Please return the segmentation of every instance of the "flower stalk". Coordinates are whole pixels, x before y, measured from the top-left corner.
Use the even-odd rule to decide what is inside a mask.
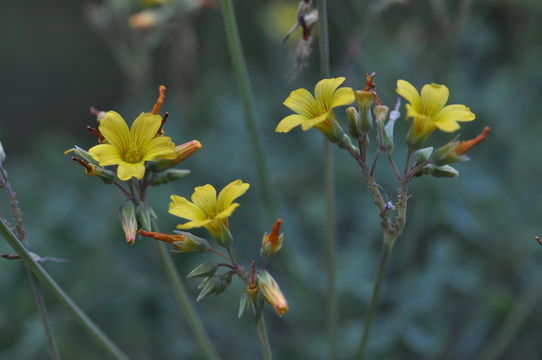
[[[32,292],[36,305],[38,313],[40,319],[45,333],[50,355],[53,360],[61,359],[56,342],[49,320],[48,312],[43,298],[43,294],[36,276],[27,268]],[[22,212],[18,204],[18,201],[9,181],[7,172],[3,166],[3,162],[5,159],[5,153],[0,142],[0,183],[5,190],[9,200],[16,225],[15,227],[16,235],[21,238],[24,247],[28,248],[28,241],[22,216]]]
[[[267,162],[264,156],[262,148],[262,142],[256,124],[256,115],[252,87],[249,77],[247,65],[243,52],[232,0],[222,0],[222,11],[225,29],[231,58],[238,84],[243,104],[245,115],[245,125],[250,135],[251,144],[255,159],[256,169],[259,182],[261,185],[263,199],[265,202],[268,212],[270,218],[276,218],[276,206],[267,169]]]
[[[262,313],[256,321],[256,325],[259,338],[262,346],[262,350],[263,358],[265,360],[272,360],[272,353],[270,344],[267,332],[267,329],[265,321],[264,316]]]
[[[327,322],[329,345],[329,355],[332,360],[337,358],[337,335],[338,307],[336,289],[336,238],[335,229],[336,225],[334,175],[334,165],[332,147],[330,143],[324,139],[324,177],[325,199],[325,214],[324,235],[326,267]],[[329,30],[328,29],[327,0],[318,0],[317,5],[319,17],[319,45],[321,76],[324,78],[330,78]]]
[[[63,304],[80,323],[113,358],[119,360],[128,360],[128,358],[107,336],[102,330],[95,325],[92,321],[63,290],[43,268],[40,264],[37,263],[22,243],[20,239],[15,235],[3,218],[0,218],[0,232],[9,244],[20,257],[27,267],[36,277],[41,283],[45,287]]]

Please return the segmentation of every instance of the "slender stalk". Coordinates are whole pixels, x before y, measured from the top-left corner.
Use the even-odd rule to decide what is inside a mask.
[[[53,360],[59,360],[60,356],[56,342],[50,324],[47,309],[43,297],[42,291],[39,285],[37,278],[27,269],[32,292],[39,316],[45,333],[50,355]],[[1,182],[5,190],[8,197],[16,224],[15,230],[18,237],[22,240],[23,246],[28,247],[28,240],[23,220],[22,212],[18,204],[16,194],[13,190],[9,181],[7,172],[1,163],[0,164]]]
[[[330,352],[330,359],[337,359],[337,334],[338,312],[338,307],[336,285],[336,238],[335,230],[336,226],[335,201],[334,170],[334,163],[331,148],[331,144],[326,139],[324,146],[325,206],[325,220],[324,231],[326,278],[326,283],[327,323]]]
[[[41,265],[36,262],[17,236],[13,232],[9,227],[5,220],[0,218],[0,232],[9,244],[21,258],[27,267],[47,289],[53,293],[57,298],[72,314],[80,323],[113,358],[121,360],[127,360],[128,358],[88,317],[76,304],[50,276]]]
[[[192,331],[195,336],[199,346],[207,359],[212,360],[220,358],[210,339],[196,310],[188,295],[187,291],[172,260],[171,256],[166,245],[159,241],[155,241],[155,244],[160,257],[174,293],[176,300],[186,316]]]
[[[391,155],[388,155],[387,158],[390,165],[391,166],[394,173],[399,181],[401,181],[402,180],[402,176],[397,167],[397,166],[394,161]]]
[[[225,29],[232,63],[237,80],[243,104],[245,115],[245,125],[250,135],[252,149],[254,154],[258,178],[261,185],[262,195],[271,219],[275,218],[277,213],[276,206],[267,170],[266,160],[263,151],[262,142],[256,124],[256,118],[255,105],[252,88],[248,74],[248,70],[244,56],[234,10],[232,0],[222,0],[222,11]]]
[[[534,309],[539,303],[542,296],[542,283],[539,281],[535,281],[531,287],[530,287],[514,302],[514,306],[497,332],[494,337],[484,349],[481,355],[476,359],[483,360],[492,360],[499,359],[506,348],[510,343],[521,327],[532,313]]]
[[[164,243],[155,240],[155,245],[174,294],[177,302],[186,316],[189,324],[199,346],[205,355],[206,358],[210,360],[216,360],[220,358],[203,325],[203,323],[196,310],[181,279],[178,271],[174,264],[169,251]],[[159,231],[155,222],[153,220],[152,227],[152,231]]]
[[[365,315],[362,335],[357,353],[355,358],[359,360],[363,360],[367,341],[369,337],[373,319],[375,314],[380,294],[380,291],[389,260],[390,255],[396,238],[397,237],[386,232],[384,234],[384,239],[377,272],[375,278],[373,289],[369,304]]]
[[[324,164],[325,210],[325,223],[324,234],[326,265],[326,285],[327,319],[330,359],[337,359],[337,335],[338,307],[336,289],[336,253],[335,249],[336,245],[335,226],[336,222],[335,205],[334,174],[334,164],[331,144],[326,140],[324,140]],[[327,4],[327,0],[318,0],[317,2],[319,17],[319,29],[318,33],[319,41],[321,77],[330,78],[329,34],[328,27]]]
[[[53,360],[60,360],[60,354],[58,350],[52,329],[50,325],[47,308],[46,307],[43,296],[37,277],[33,274],[27,269],[28,274],[32,291],[35,301],[37,309],[46,337],[47,342],[49,349],[50,355]]]
[[[262,347],[263,360],[272,360],[272,353],[270,344],[267,332],[267,330],[263,313],[262,313],[256,321],[257,330],[260,340]]]

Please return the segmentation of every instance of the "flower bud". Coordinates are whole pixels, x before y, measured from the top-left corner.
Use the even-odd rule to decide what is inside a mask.
[[[440,178],[454,178],[458,176],[459,176],[459,172],[454,168],[448,165],[438,166],[428,165],[427,167],[429,171],[429,172],[433,177]]]
[[[135,213],[135,207],[132,201],[126,201],[119,210],[119,215],[123,231],[125,235],[126,242],[130,244],[134,244],[136,239],[137,227],[137,221]]]
[[[152,180],[151,185],[160,185],[168,183],[177,180],[186,176],[189,175],[191,171],[186,169],[168,169],[164,171],[157,173],[155,177]]]
[[[216,277],[208,277],[198,286],[198,287],[202,288],[196,300],[198,302],[205,298],[206,297],[211,294],[215,294],[217,290],[221,287],[222,283],[220,279]]]
[[[159,17],[157,11],[153,10],[144,10],[135,14],[130,17],[129,22],[130,26],[134,29],[145,30],[150,29],[156,26],[159,21]]]
[[[284,236],[283,232],[279,234],[280,228],[282,221],[281,219],[277,219],[272,228],[271,232],[264,235],[261,246],[260,253],[261,257],[265,258],[269,258],[271,257],[282,248]]]
[[[193,140],[180,145],[175,148],[177,156],[174,160],[163,159],[156,162],[151,165],[151,170],[156,172],[164,170],[172,167],[191,156],[191,155],[202,148],[202,144],[197,140]]]
[[[156,219],[157,217],[152,208],[144,204],[142,204],[136,207],[136,217],[138,221],[139,226],[144,230],[151,230],[152,228],[152,223],[153,219]]]
[[[470,158],[464,153],[466,153],[475,146],[484,141],[487,136],[489,135],[490,131],[490,127],[485,127],[481,133],[473,139],[465,141],[459,141],[455,140],[451,141],[440,148],[436,150],[432,157],[432,162],[437,165],[442,165],[452,163],[466,161]]]
[[[143,230],[139,230],[139,234],[143,236],[150,237],[160,241],[170,243],[180,252],[203,252],[208,250],[209,246],[208,242],[204,239],[191,234],[186,232],[179,232],[176,234],[168,234],[156,232],[151,232]]]
[[[93,164],[88,162],[85,160],[78,158],[74,157],[71,159],[80,164],[80,165],[84,167],[86,175],[93,177],[98,177],[106,184],[111,184],[116,180],[115,174],[111,171]]]
[[[390,155],[393,151],[394,147],[393,136],[394,125],[395,121],[389,120],[387,124],[385,123],[389,110],[388,106],[381,105],[377,105],[374,109],[375,118],[375,122],[377,126],[377,139],[379,150],[385,154]]]
[[[211,263],[204,263],[199,265],[190,272],[187,276],[188,280],[189,279],[200,277],[205,277],[214,275],[218,267],[217,264]]]
[[[355,96],[358,103],[360,116],[360,130],[362,134],[368,134],[372,127],[373,121],[372,115],[370,109],[374,96],[372,92],[363,90],[359,90],[355,92]]]
[[[6,155],[3,147],[1,141],[0,143],[0,164],[1,164],[5,161],[6,157]]]
[[[361,137],[361,131],[360,127],[361,125],[360,120],[360,116],[358,112],[354,107],[351,106],[346,109],[346,113],[347,117],[349,133],[353,138],[358,139]]]
[[[261,291],[265,298],[274,309],[279,316],[283,316],[288,309],[288,304],[278,284],[272,276],[265,270],[261,270],[257,275],[258,279],[258,287],[260,291]]]
[[[433,152],[433,147],[426,147],[415,151],[414,155],[416,162],[416,164],[420,164],[430,159],[431,155]]]

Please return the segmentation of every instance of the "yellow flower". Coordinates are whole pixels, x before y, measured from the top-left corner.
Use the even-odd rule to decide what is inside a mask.
[[[323,79],[316,84],[314,92],[315,97],[307,90],[303,88],[293,91],[283,104],[292,110],[297,113],[286,117],[280,121],[275,130],[277,132],[287,133],[295,127],[300,125],[304,131],[309,129],[315,127],[333,142],[340,140],[338,132],[343,133],[335,119],[333,108],[350,104],[355,100],[353,88],[345,87],[337,89],[345,80],[344,76],[339,78]]]
[[[217,197],[215,188],[209,184],[195,188],[190,201],[183,197],[172,195],[168,213],[188,220],[191,220],[187,222],[176,227],[182,229],[205,227],[218,242],[223,246],[228,246],[231,239],[227,238],[229,234],[228,218],[240,204],[232,202],[242,195],[249,189],[250,185],[239,180],[235,180],[223,188]]]
[[[475,114],[471,112],[467,106],[457,104],[445,106],[449,96],[449,91],[446,86],[437,84],[428,84],[424,85],[420,94],[413,85],[406,81],[402,80],[397,80],[397,93],[410,102],[406,106],[407,111],[406,118],[413,118],[413,122],[407,136],[407,143],[414,148],[419,148],[431,133],[437,128],[445,132],[454,132],[460,128],[458,122],[463,122],[475,120]]]
[[[156,136],[162,121],[162,116],[148,113],[141,113],[134,121],[130,129],[121,115],[114,111],[110,111],[100,120],[99,131],[104,137],[107,143],[97,145],[89,149],[89,153],[101,166],[118,165],[117,175],[120,180],[126,181],[134,177],[141,180],[145,172],[145,161],[152,161],[160,159],[176,159],[175,145],[170,137]]]

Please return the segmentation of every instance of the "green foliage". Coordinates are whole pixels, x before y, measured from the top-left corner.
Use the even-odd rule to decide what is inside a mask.
[[[150,190],[149,198],[164,231],[173,230],[177,220],[166,213],[170,193],[189,195],[195,186],[208,183],[221,187],[238,177],[253,185],[229,223],[239,244],[238,257],[243,260],[257,257],[262,230],[272,226],[266,216],[243,118],[243,111],[229,62],[220,15],[215,9],[195,13],[174,23],[166,40],[152,54],[152,86],[136,88],[83,16],[79,3],[65,0],[53,6],[47,2],[3,2],[0,6],[0,42],[7,48],[0,59],[3,92],[0,98],[0,138],[7,156],[6,165],[23,209],[32,250],[40,255],[70,259],[68,263],[45,263],[45,267],[89,315],[133,359],[200,359],[198,348],[175,303],[149,238],[138,239],[135,245],[127,245],[116,213],[123,199],[115,189],[85,176],[63,151],[77,143],[89,147],[95,140],[83,132],[85,124],[95,125],[87,106],[123,111],[128,119],[151,107],[157,83],[165,83],[171,92],[162,109],[171,112],[165,129],[178,143],[198,138],[204,147],[182,165],[192,173],[183,179]],[[532,295],[540,273],[541,249],[532,238],[541,232],[542,203],[538,201],[541,172],[540,159],[542,59],[542,8],[538,0],[507,1],[475,1],[456,31],[454,19],[462,13],[456,1],[413,1],[378,9],[373,1],[330,1],[331,75],[347,75],[347,86],[361,88],[364,73],[375,71],[377,87],[384,103],[395,104],[395,79],[407,79],[417,86],[429,82],[445,83],[452,91],[451,103],[469,104],[478,120],[464,130],[464,138],[470,138],[488,124],[494,130],[486,142],[469,154],[473,161],[456,166],[462,175],[454,179],[417,178],[412,182],[408,224],[394,251],[369,347],[369,359],[477,359],[515,305]],[[266,317],[276,359],[319,359],[326,354],[322,231],[323,199],[321,172],[321,136],[295,130],[287,136],[272,132],[277,122],[289,112],[280,104],[292,89],[311,85],[320,77],[315,50],[309,67],[291,84],[285,78],[293,63],[291,48],[265,33],[267,2],[245,1],[236,3],[243,45],[252,78],[261,134],[286,238],[283,250],[298,276],[292,278],[278,261],[271,268],[291,306],[284,318]],[[370,294],[380,242],[378,220],[357,170],[346,153],[336,151],[337,170],[339,333],[341,359],[351,354],[357,346],[363,313]],[[0,359],[43,359],[46,345],[22,263],[0,259]],[[196,305],[222,355],[234,353],[236,360],[259,358],[258,338],[248,317],[237,319],[240,285],[234,281],[220,297],[210,296]],[[73,319],[46,293],[52,325],[63,358],[94,359],[104,356]],[[542,349],[537,335],[542,329],[542,313],[535,303],[505,351],[503,359],[538,359]],[[191,254],[173,254],[177,267],[186,275],[206,258]],[[400,119],[396,124],[396,142],[404,137],[408,126]],[[186,282],[194,300],[198,292],[196,278]],[[428,147],[450,140],[442,133]],[[431,4],[443,3],[448,12],[434,10]],[[0,240],[0,253],[11,253],[11,249]],[[1,196],[0,207],[7,214],[7,202]]]

